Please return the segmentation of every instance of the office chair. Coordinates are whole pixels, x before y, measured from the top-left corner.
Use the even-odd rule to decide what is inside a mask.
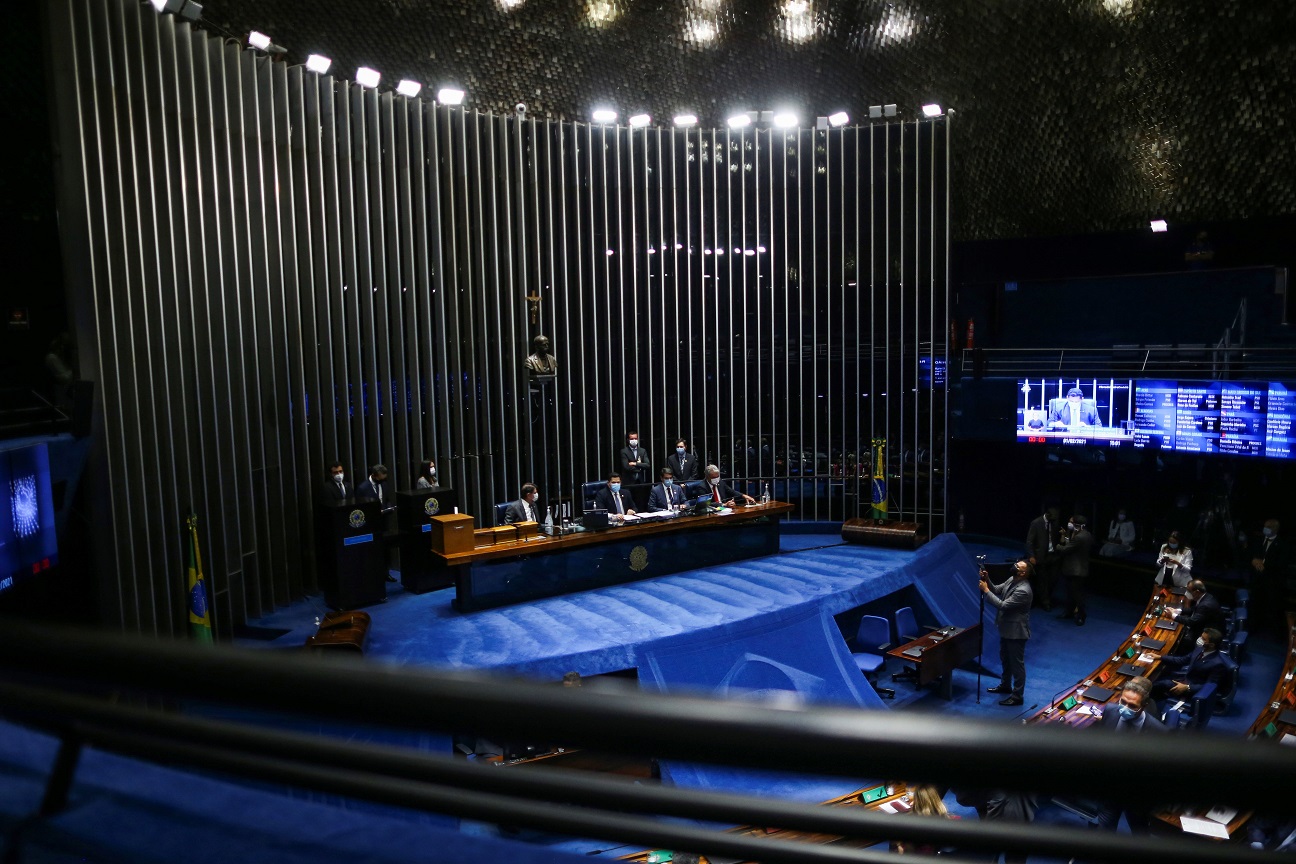
[[[880,696],[894,699],[895,693],[894,689],[878,687],[875,675],[885,667],[885,652],[890,646],[890,626],[886,619],[879,616],[866,615],[861,618],[855,639],[856,648],[863,649],[852,653],[856,665]]]
[[[496,527],[501,527],[507,524],[505,520],[506,513],[509,506],[512,502],[503,502],[495,505],[494,510]]]

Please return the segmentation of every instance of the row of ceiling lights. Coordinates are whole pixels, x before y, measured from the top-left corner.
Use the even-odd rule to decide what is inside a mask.
[[[767,122],[778,128],[795,128],[801,123],[796,112],[781,110],[777,111],[743,111],[730,116],[726,121],[730,129],[741,129],[757,122]],[[149,0],[158,12],[179,14],[196,21],[203,7],[192,0]],[[286,49],[274,43],[269,36],[258,31],[250,31],[246,41],[251,48],[270,54],[285,54]],[[435,100],[442,105],[461,105],[466,95],[461,87],[449,85],[439,88]],[[355,81],[362,86],[371,89],[378,87],[382,74],[373,68],[361,66],[356,70]],[[305,63],[306,70],[319,74],[327,74],[332,62],[330,58],[319,54],[310,54]],[[840,127],[850,122],[848,112],[838,111],[815,120],[818,128]],[[608,125],[615,123],[618,117],[617,110],[602,105],[594,109],[591,116],[594,123]],[[413,99],[422,91],[422,83],[409,79],[401,79],[394,90],[399,94]],[[686,112],[673,116],[673,124],[677,127],[691,127],[699,123],[696,114]],[[894,103],[883,106],[870,106],[869,113],[870,118],[895,116],[897,112]],[[647,112],[630,115],[626,122],[632,128],[646,127],[653,121]],[[934,118],[943,113],[939,104],[922,105],[923,116]]]

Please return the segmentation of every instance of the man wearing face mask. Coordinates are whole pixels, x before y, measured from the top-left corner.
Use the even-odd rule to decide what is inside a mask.
[[[1162,661],[1163,676],[1152,686],[1151,696],[1158,701],[1170,696],[1186,701],[1190,700],[1208,683],[1219,683],[1228,667],[1217,650],[1223,634],[1215,628],[1206,628],[1198,639],[1192,652],[1186,655],[1164,657]]]
[[[648,511],[665,511],[680,508],[686,503],[687,497],[682,486],[674,481],[672,468],[667,467],[662,469],[660,473],[661,482],[654,486],[649,497],[648,506]]]
[[[999,704],[1005,706],[1019,706],[1023,704],[1026,672],[1025,661],[1026,642],[1030,639],[1030,613],[1033,597],[1030,581],[1033,567],[1025,559],[1015,563],[1012,578],[996,585],[991,585],[984,567],[980,572],[979,588],[987,601],[997,609],[995,622],[1000,634],[1001,684],[988,688],[987,693],[1006,694]]]
[[[1056,550],[1061,559],[1060,572],[1066,582],[1068,611],[1060,617],[1072,617],[1077,626],[1083,626],[1087,618],[1086,609],[1086,585],[1089,572],[1091,547],[1093,543],[1093,536],[1086,528],[1086,517],[1082,514],[1076,514],[1069,519],[1066,533]]]
[[[650,464],[646,448],[641,448],[638,433],[631,429],[627,434],[627,446],[621,449],[619,454],[620,464],[620,473],[627,484],[634,485],[645,484],[650,482],[649,468]]]
[[[675,442],[675,452],[667,458],[668,463],[672,470],[674,478],[678,483],[685,483],[699,479],[697,457],[688,452],[686,440],[682,437]]]
[[[627,515],[636,515],[636,511],[628,494],[621,490],[621,478],[619,474],[612,474],[604,487],[600,489],[595,498],[595,508],[607,510],[611,521],[622,522]]]
[[[1131,553],[1136,537],[1136,530],[1134,525],[1127,517],[1127,513],[1123,507],[1118,512],[1115,520],[1110,523],[1108,537],[1099,552],[1100,556],[1107,557],[1123,557]]]
[[[1099,728],[1120,734],[1141,733],[1165,733],[1168,728],[1154,715],[1155,707],[1150,696],[1151,681],[1141,676],[1135,676],[1125,683],[1115,705],[1106,707],[1103,712]],[[1105,802],[1099,807],[1097,817],[1099,828],[1115,832],[1123,811],[1132,833],[1142,834],[1147,833],[1150,822],[1149,808]]]
[[[326,477],[319,490],[319,498],[321,503],[337,505],[345,502],[355,493],[351,485],[346,483],[343,467],[340,462],[336,461],[329,466]]]
[[[1188,593],[1184,610],[1178,613],[1175,619],[1186,627],[1190,639],[1197,639],[1206,628],[1222,629],[1224,618],[1220,603],[1214,596],[1207,591],[1204,583],[1200,580],[1194,580],[1187,585]]]
[[[735,499],[740,496],[749,504],[755,504],[755,499],[747,494],[738,492],[728,483],[720,477],[720,471],[717,465],[711,464],[704,469],[704,473],[707,485],[704,497],[709,498],[713,503],[728,507],[733,506]]]
[[[527,483],[522,486],[520,499],[511,503],[506,508],[504,520],[507,525],[525,521],[540,522],[537,506],[538,494],[538,487],[532,483]]]
[[[1251,583],[1255,608],[1262,613],[1255,622],[1259,629],[1273,631],[1282,634],[1286,631],[1285,611],[1288,607],[1285,601],[1292,589],[1288,547],[1279,535],[1280,525],[1278,519],[1268,519],[1263,525],[1261,538],[1254,551],[1251,563]]]

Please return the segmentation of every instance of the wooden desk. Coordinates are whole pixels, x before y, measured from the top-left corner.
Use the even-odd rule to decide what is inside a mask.
[[[941,693],[947,699],[952,698],[952,670],[981,654],[982,624],[978,622],[970,627],[962,628],[950,627],[929,633],[887,652],[887,656],[915,665],[917,671],[916,686],[921,687],[938,680],[942,682]],[[919,647],[923,652],[920,657],[907,656],[904,652]]]
[[[824,802],[821,806],[832,807],[861,807],[867,810],[886,812],[886,807],[900,805],[907,813],[909,789],[905,783],[897,782],[886,784],[874,784],[835,799]],[[846,848],[865,848],[879,843],[888,842],[890,838],[862,839],[856,838],[845,840],[839,836],[786,829],[751,826],[740,826],[728,830],[727,833],[751,837],[767,837],[773,840],[797,840],[802,842],[837,845]],[[620,857],[620,860],[646,864],[651,854],[650,849]],[[869,803],[863,803],[863,794],[885,787],[883,796]]]
[[[545,536],[491,545],[456,554],[433,553],[433,560],[455,576],[457,609],[469,611],[633,581],[778,553],[778,519],[794,510],[792,504],[773,502],[699,516],[686,516],[553,537]]]
[[[1164,657],[1171,653],[1185,628],[1175,621],[1170,610],[1182,607],[1183,596],[1171,594],[1165,589],[1156,589],[1131,633],[1110,656],[1083,680],[1055,697],[1054,703],[1027,719],[1026,723],[1058,723],[1069,726],[1082,727],[1090,725],[1100,719],[1103,706],[1115,703],[1119,689],[1133,674],[1119,670],[1126,665],[1137,667],[1137,674],[1147,677],[1154,675]],[[1083,693],[1090,687],[1101,687],[1113,691],[1112,696],[1105,700],[1086,698]],[[1164,645],[1158,650],[1145,650],[1141,644],[1146,637],[1163,640]],[[1157,629],[1158,620],[1173,624],[1169,629]],[[1069,709],[1062,706],[1070,699],[1076,700]]]

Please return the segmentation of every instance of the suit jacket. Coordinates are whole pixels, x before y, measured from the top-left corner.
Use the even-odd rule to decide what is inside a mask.
[[[671,469],[677,482],[686,482],[700,479],[697,457],[689,452],[684,455],[682,464],[678,454],[673,451],[662,465]]]
[[[1164,724],[1146,705],[1143,712],[1144,720],[1141,728],[1133,731],[1163,733],[1169,731]],[[1120,721],[1119,711],[1117,707],[1117,702],[1113,702],[1105,707],[1099,724],[1103,729],[1114,731],[1118,728]],[[1148,703],[1152,703],[1150,697],[1145,697]]]
[[[354,495],[354,487],[348,483],[343,484],[343,491],[338,491],[338,485],[332,479],[326,479],[319,488],[319,498],[322,503],[329,504],[342,504]]]
[[[719,491],[719,496],[722,503],[738,497],[740,495],[724,478],[720,478],[717,488]],[[704,480],[701,495],[713,500],[714,498],[712,487]]]
[[[1090,554],[1094,536],[1087,530],[1083,528],[1070,537],[1066,544],[1059,545],[1054,549],[1061,558],[1060,573],[1066,576],[1082,578],[1088,577]]]
[[[1202,647],[1197,647],[1188,655],[1165,657],[1162,662],[1164,673],[1162,677],[1186,683],[1190,686],[1188,694],[1180,698],[1193,698],[1206,683],[1219,683],[1222,679],[1227,666],[1218,650],[1204,655]]]
[[[1051,524],[1047,524],[1044,515],[1040,515],[1030,523],[1026,540],[1030,556],[1034,557],[1037,563],[1043,563],[1049,555],[1048,551],[1050,536],[1055,548],[1058,541],[1060,528],[1056,520]]]
[[[1099,425],[1096,405],[1093,400],[1083,399],[1073,418],[1072,406],[1066,398],[1050,400],[1048,421],[1050,424],[1059,423],[1069,425],[1079,424],[1094,426]]]
[[[358,485],[355,491],[355,496],[357,501],[380,501],[378,487],[379,486],[367,477],[363,482]],[[394,504],[389,488],[386,488],[387,484],[383,482],[382,497],[383,506]]]
[[[618,512],[616,508],[612,490],[605,484],[595,495],[595,508],[606,509],[611,515]],[[616,494],[622,502],[622,513],[627,513],[636,508],[629,495],[623,490],[619,490]]]
[[[1280,584],[1289,577],[1288,569],[1289,565],[1288,548],[1281,536],[1273,539],[1266,550],[1264,539],[1262,537],[1257,547],[1257,553],[1254,557],[1261,559],[1264,564],[1264,578],[1277,580],[1276,584]]]
[[[521,498],[508,505],[505,512],[504,520],[506,524],[512,524],[518,522],[527,521],[529,518],[526,513],[526,503]],[[539,511],[539,503],[530,505],[535,513],[535,521],[542,521]]]
[[[641,484],[651,482],[649,471],[650,464],[647,450],[642,443],[637,449],[638,457],[636,458],[629,447],[622,448],[619,453],[619,467],[622,478],[627,484]],[[637,467],[630,467],[629,462],[634,460],[638,463]]]
[[[991,604],[996,607],[996,623],[1002,639],[1029,639],[1031,635],[1029,615],[1033,600],[1033,592],[1028,579],[1015,580],[1011,577],[998,585],[991,583],[989,592],[984,595]]]
[[[1179,622],[1185,625],[1194,642],[1204,629],[1211,627],[1223,630],[1224,616],[1219,602],[1211,593],[1204,593],[1200,599],[1195,602],[1189,615],[1180,617]]]
[[[682,486],[674,483],[670,488],[669,494],[664,484],[659,483],[652,488],[648,501],[648,511],[663,511],[669,509],[670,505],[678,506],[687,503],[687,496]]]

